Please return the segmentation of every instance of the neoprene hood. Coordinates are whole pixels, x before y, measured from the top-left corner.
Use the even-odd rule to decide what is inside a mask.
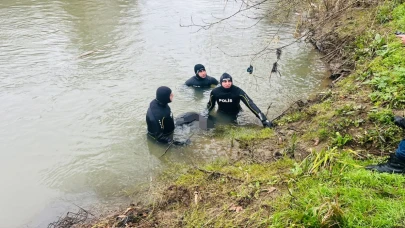
[[[203,70],[201,69],[205,70],[205,69],[204,65],[200,64],[196,64],[194,67],[194,71],[196,75],[198,75],[198,71]]]
[[[169,88],[170,87],[162,86],[158,88],[156,92],[156,99],[160,102],[164,104],[170,103],[170,96],[172,92],[173,91]]]
[[[232,76],[227,73],[223,73],[221,77],[220,76],[220,80],[221,86],[223,81],[225,79],[230,79],[231,83],[232,81]]]

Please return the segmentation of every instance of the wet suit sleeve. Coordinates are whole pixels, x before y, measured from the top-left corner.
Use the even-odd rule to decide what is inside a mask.
[[[213,76],[211,79],[211,84],[213,85],[217,85],[220,83],[216,80],[218,79],[215,79]]]
[[[160,124],[159,123],[159,122],[152,113],[148,110],[148,114],[147,123],[150,128],[151,133],[150,131],[149,133],[153,138],[159,142],[163,143],[167,143],[171,142],[171,140],[170,138],[163,135],[164,126]],[[160,122],[163,123],[164,117],[163,118]]]
[[[242,101],[259,119],[262,118],[258,115],[262,112],[261,111],[248,96],[241,88],[240,91],[239,95]]]
[[[193,78],[191,78],[189,79],[185,82],[186,87],[187,86],[193,86]]]
[[[263,127],[269,127],[269,128],[273,127],[273,125],[271,121],[267,120],[267,118],[247,95],[242,89],[240,89],[240,93],[239,96],[240,96],[243,103],[255,114],[257,118],[259,118],[263,125]]]

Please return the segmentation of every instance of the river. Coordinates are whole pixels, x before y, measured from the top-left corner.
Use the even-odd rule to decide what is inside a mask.
[[[241,5],[238,1],[191,0],[187,1],[127,0],[34,0],[0,0],[0,227],[45,227],[68,210],[76,209],[74,204],[85,206],[98,204],[106,205],[125,197],[123,192],[149,180],[151,172],[164,168],[166,163],[158,155],[164,153],[162,147],[149,145],[146,139],[145,114],[150,101],[154,99],[156,88],[162,85],[172,87],[175,100],[170,104],[174,115],[190,111],[201,111],[208,101],[209,91],[196,92],[182,84],[194,74],[193,68],[196,63],[204,63],[208,74],[218,79],[224,71],[234,76],[234,84],[243,88],[263,111],[271,104],[268,118],[277,116],[293,101],[306,97],[323,86],[328,70],[312,46],[304,42],[297,42],[284,49],[279,62],[280,75],[269,75],[276,57],[275,50],[252,61],[254,73],[249,75],[246,71],[252,57],[246,55],[257,52],[270,43],[270,47],[277,47],[292,43],[296,23],[281,23],[271,19],[255,20],[249,18],[249,13],[234,17],[207,30],[180,26],[200,23],[231,15]],[[187,158],[200,159],[213,159],[220,154],[220,148],[210,146],[211,138],[205,134],[196,134],[188,148],[174,149],[168,152],[169,159],[187,162]],[[256,118],[249,112],[244,112],[246,124],[259,124]],[[271,9],[275,5],[268,3],[264,8]]]

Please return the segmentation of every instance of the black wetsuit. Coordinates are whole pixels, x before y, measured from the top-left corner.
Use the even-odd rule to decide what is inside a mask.
[[[173,132],[175,127],[172,113],[170,107],[166,104],[159,102],[156,98],[151,102],[147,111],[146,118],[147,125],[148,131],[148,135],[152,137],[158,141],[163,143],[167,143],[171,141]]]
[[[259,109],[243,90],[236,86],[232,85],[229,89],[226,89],[221,86],[214,89],[211,92],[209,101],[207,105],[208,111],[211,111],[215,107],[215,103],[218,103],[218,111],[228,114],[232,115],[236,115],[241,110],[240,101],[241,101],[260,119],[259,113],[261,113],[260,109]]]
[[[213,77],[207,75],[205,78],[202,78],[196,75],[193,76],[184,83],[188,86],[199,87],[204,88],[211,87],[211,85],[218,85],[218,81]]]

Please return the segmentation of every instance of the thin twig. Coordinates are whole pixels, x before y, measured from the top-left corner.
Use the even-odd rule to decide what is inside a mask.
[[[272,105],[272,103],[270,103],[268,107],[266,113],[266,117]]]
[[[163,157],[170,148],[171,146],[174,142],[174,140],[172,140],[169,145],[166,149],[164,153],[160,156],[160,158]],[[191,139],[191,138],[194,134],[193,132],[186,140],[186,142]]]
[[[180,27],[200,27],[197,31],[197,32],[203,29],[206,30],[210,29],[213,26],[229,19],[243,12],[260,5],[268,1],[269,0],[264,0],[255,4],[242,9],[243,3],[243,1],[240,8],[240,9],[234,13],[229,16],[222,18],[216,21],[211,23],[207,23],[204,25],[195,24],[192,20],[192,25],[184,25],[180,24]]]
[[[287,113],[293,105],[300,101],[301,100],[298,100],[296,101],[292,104],[285,110],[279,115],[272,120],[270,121],[272,122],[278,119]]]
[[[160,157],[160,158],[164,156],[169,149],[173,143],[175,141],[171,141],[169,145],[164,152]]]
[[[235,180],[240,182],[244,182],[245,181],[238,178],[233,177],[229,175],[219,172],[215,171],[210,171],[206,170],[196,167],[195,168],[204,173],[211,174],[218,174],[218,175],[227,177],[229,179]]]
[[[74,203],[71,204],[73,204],[87,213],[93,216],[96,216],[83,208]]]

